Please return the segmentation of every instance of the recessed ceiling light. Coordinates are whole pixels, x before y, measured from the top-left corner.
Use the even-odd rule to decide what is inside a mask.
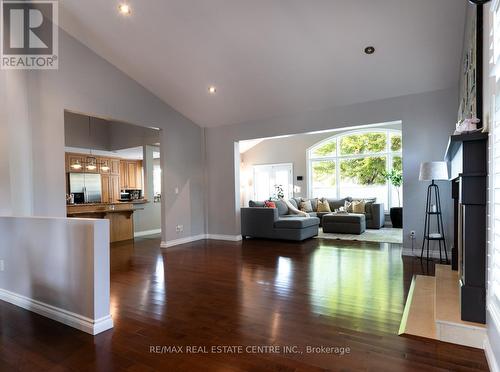
[[[208,91],[210,94],[215,94],[217,90],[215,86],[209,86]]]
[[[371,55],[372,53],[373,55],[375,51],[375,47],[371,46],[367,46],[364,50],[365,54]]]
[[[131,13],[131,9],[129,5],[124,3],[123,3],[118,6],[118,11],[119,9],[120,14],[125,15],[130,15]]]

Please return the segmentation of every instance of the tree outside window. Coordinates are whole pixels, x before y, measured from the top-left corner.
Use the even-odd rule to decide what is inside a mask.
[[[335,197],[339,198],[347,196],[358,197],[376,197],[378,201],[384,203],[386,210],[398,203],[394,198],[394,191],[384,176],[386,172],[392,169],[402,172],[402,139],[400,131],[385,129],[387,130],[367,130],[348,133],[333,137],[320,143],[308,151],[309,158],[310,176],[309,181],[311,197]]]

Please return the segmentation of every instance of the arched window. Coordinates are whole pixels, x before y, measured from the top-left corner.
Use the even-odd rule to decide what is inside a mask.
[[[340,198],[350,196],[354,198],[366,198],[377,197],[377,202],[384,203],[386,211],[392,207],[402,206],[402,190],[397,190],[385,180],[383,173],[392,169],[402,171],[402,138],[400,130],[371,128],[357,131],[345,132],[329,138],[316,144],[307,151],[308,179],[308,191],[309,197],[317,197]]]

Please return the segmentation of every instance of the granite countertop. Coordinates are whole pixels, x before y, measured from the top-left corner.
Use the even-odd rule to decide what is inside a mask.
[[[132,213],[139,210],[143,210],[143,208],[131,208],[127,209],[115,209],[117,210],[111,209],[92,210],[90,211],[78,211],[68,212],[67,215],[70,216],[76,215],[95,214],[101,214],[122,213]]]
[[[145,199],[139,199],[137,200],[133,200],[124,202],[116,201],[118,202],[108,203],[91,203],[73,204],[69,204],[65,205],[68,207],[93,206],[105,206],[110,205],[131,204],[144,204],[149,203],[149,200]]]

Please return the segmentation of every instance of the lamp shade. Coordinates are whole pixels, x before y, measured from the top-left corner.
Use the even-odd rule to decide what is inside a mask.
[[[449,180],[447,162],[443,161],[436,161],[434,162],[422,162],[420,165],[420,169],[419,180],[421,181],[444,180]]]

